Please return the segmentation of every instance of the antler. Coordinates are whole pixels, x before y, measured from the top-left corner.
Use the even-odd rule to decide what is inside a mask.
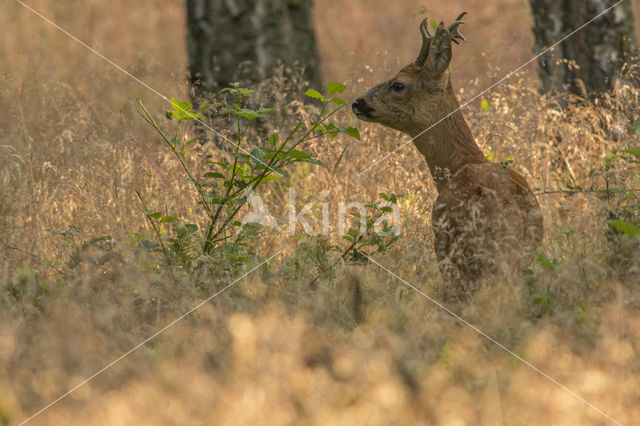
[[[433,36],[429,33],[428,28],[428,18],[425,18],[420,25],[420,29],[423,41],[420,53],[416,61],[415,60],[415,65],[422,67],[424,64],[428,55],[429,47]]]
[[[420,67],[424,66],[426,60],[428,56],[429,49],[434,36],[429,33],[428,26],[428,18],[426,18],[421,22],[420,29],[423,43],[418,57],[414,64]],[[466,37],[459,32],[458,28],[460,25],[466,23],[461,20],[468,13],[465,11],[460,14],[453,23],[449,25],[447,29],[451,35],[451,41],[458,44],[458,40],[466,41]]]
[[[467,41],[466,40],[465,36],[461,34],[458,30],[458,26],[465,23],[461,19],[468,13],[465,11],[461,13],[451,25],[449,25],[448,30],[451,33],[452,37],[452,41],[457,44],[460,43],[455,39],[459,39],[463,41]]]

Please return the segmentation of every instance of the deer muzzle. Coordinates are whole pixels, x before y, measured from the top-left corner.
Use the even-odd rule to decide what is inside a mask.
[[[375,111],[375,109],[368,105],[364,97],[359,97],[352,105],[352,110],[356,116],[360,119],[365,120],[371,118],[371,113]]]

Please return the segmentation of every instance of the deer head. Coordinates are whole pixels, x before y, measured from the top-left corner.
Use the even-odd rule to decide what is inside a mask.
[[[455,109],[458,105],[450,85],[448,69],[452,56],[452,42],[457,44],[459,40],[466,41],[465,37],[459,33],[458,28],[466,12],[462,12],[452,24],[447,27],[441,22],[433,36],[429,33],[427,17],[422,22],[420,27],[423,43],[418,57],[415,62],[406,66],[390,80],[374,87],[353,103],[352,109],[358,118],[365,121],[376,122],[414,136],[421,132]]]

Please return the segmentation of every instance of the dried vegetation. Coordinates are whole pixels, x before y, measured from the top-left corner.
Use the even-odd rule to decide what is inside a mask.
[[[153,209],[198,222],[198,207],[192,186],[184,181],[179,164],[163,148],[150,127],[135,113],[137,96],[161,117],[165,104],[14,4],[0,12],[0,23],[9,35],[0,42],[0,56],[12,59],[0,76],[0,300],[0,425],[20,422],[282,247],[283,254],[130,355],[33,420],[37,424],[606,424],[608,420],[375,265],[332,264],[335,254],[327,248],[341,239],[286,236],[267,230],[255,235],[246,263],[211,257],[203,271],[166,267],[159,256],[140,247],[138,235],[153,236],[134,191],[139,188]],[[632,154],[612,158],[613,152],[640,147],[639,89],[622,80],[615,95],[595,105],[575,104],[561,111],[554,100],[539,95],[528,73],[511,79],[464,112],[482,149],[496,161],[510,162],[537,190],[545,218],[546,238],[528,275],[513,282],[500,282],[449,308],[618,421],[628,425],[640,417],[640,252],[637,239],[611,223],[638,223],[640,172]],[[275,217],[286,217],[284,202],[289,187],[296,187],[299,202],[375,201],[379,192],[402,193],[402,238],[375,260],[438,301],[443,289],[432,248],[429,212],[436,194],[425,163],[410,145],[360,178],[357,173],[404,140],[396,133],[375,125],[361,125],[361,142],[351,142],[336,170],[301,165],[264,196]],[[151,1],[109,6],[119,22],[99,20],[107,7],[97,0],[84,3],[90,22],[74,22],[63,8],[71,2],[33,1],[34,6],[165,94],[184,98],[181,4],[169,5],[160,13]],[[300,102],[300,88],[276,79],[260,88],[266,106],[277,105],[278,125],[284,127],[315,112]],[[415,54],[413,45],[400,60],[394,52],[370,66],[378,77],[367,74],[360,51],[350,62],[350,97]],[[335,165],[347,139],[318,139],[309,146],[325,164]],[[224,155],[207,144],[188,154],[190,165],[198,171],[203,159]],[[457,80],[462,101],[484,87],[485,77],[470,83]],[[457,65],[472,75],[489,75],[474,62]],[[137,39],[123,28],[156,36]],[[340,121],[355,126],[356,120],[345,113]],[[223,120],[217,126],[232,135]]]

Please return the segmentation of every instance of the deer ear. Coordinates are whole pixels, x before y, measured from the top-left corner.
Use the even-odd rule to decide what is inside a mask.
[[[450,63],[452,56],[452,36],[449,30],[445,27],[443,22],[441,22],[438,27],[436,32],[431,42],[427,58],[425,62],[425,67],[428,72],[433,75],[439,75],[446,71]]]

